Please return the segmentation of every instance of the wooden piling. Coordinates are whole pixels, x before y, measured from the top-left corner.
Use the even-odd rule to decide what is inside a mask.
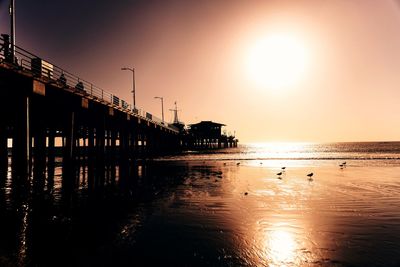
[[[68,190],[72,190],[74,186],[75,182],[75,164],[76,142],[76,134],[75,115],[75,111],[70,111],[67,116],[65,124],[66,124],[64,131],[65,144],[63,156],[63,178],[62,182],[64,188],[68,188]]]
[[[0,186],[4,185],[5,180],[7,176],[8,164],[8,154],[7,139],[7,135],[6,128],[4,124],[0,123]]]
[[[48,139],[47,152],[47,189],[49,190],[53,187],[54,183],[55,165],[55,131],[52,127],[48,130],[48,134],[47,141]]]
[[[95,138],[93,125],[88,128],[88,150],[87,148],[88,153],[87,157],[88,175],[88,188],[91,192],[94,188],[94,178],[95,172],[94,174],[95,164],[95,153],[96,155],[95,146]]]
[[[34,137],[33,160],[33,174],[34,188],[36,192],[40,192],[44,189],[45,179],[46,157],[46,131],[43,125],[38,124],[39,127],[35,130]]]
[[[103,187],[104,185],[104,175],[105,157],[104,159],[105,153],[105,117],[101,117],[97,120],[96,131],[96,157],[95,161],[96,177],[97,178],[95,183],[96,187]]]
[[[29,177],[31,168],[30,153],[31,148],[30,127],[30,97],[25,95],[16,99],[15,104],[14,125],[13,134],[12,162],[12,166],[13,174],[19,179],[25,180]]]

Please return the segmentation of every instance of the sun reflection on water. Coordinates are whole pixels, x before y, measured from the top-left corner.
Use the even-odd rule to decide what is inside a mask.
[[[284,229],[278,229],[270,231],[265,235],[265,252],[268,263],[269,261],[269,266],[287,266],[294,265],[297,257],[296,253],[298,250],[298,245],[292,233]]]
[[[311,157],[315,156],[315,151],[310,150],[312,143],[298,143],[272,142],[270,143],[256,143],[248,144],[246,153],[250,153],[256,155],[256,158],[263,159],[269,159],[273,158],[278,159],[294,159],[307,157]]]

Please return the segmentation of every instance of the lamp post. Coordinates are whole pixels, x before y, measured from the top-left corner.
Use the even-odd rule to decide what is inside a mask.
[[[163,101],[163,97],[159,97],[157,96],[153,98],[158,99],[162,100],[161,101],[162,115],[162,122],[164,125],[164,114]]]
[[[135,69],[133,68],[124,67],[120,69],[123,70],[128,70],[132,72],[132,89],[131,93],[133,94],[133,111],[136,111],[135,94]]]
[[[10,20],[10,36],[11,40],[10,41],[11,45],[10,46],[11,50],[12,62],[15,63],[15,0],[10,0],[9,10]]]

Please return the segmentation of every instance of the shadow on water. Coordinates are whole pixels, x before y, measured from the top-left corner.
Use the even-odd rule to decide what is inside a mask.
[[[112,266],[124,265],[129,254],[121,255],[123,259],[115,259],[110,253],[119,251],[118,239],[121,235],[121,223],[131,216],[135,217],[139,209],[163,195],[170,194],[175,186],[181,183],[186,172],[184,166],[171,166],[167,165],[155,168],[153,162],[139,161],[125,163],[118,166],[114,163],[106,164],[104,168],[97,168],[85,159],[72,166],[63,167],[62,158],[56,158],[54,162],[50,162],[46,168],[34,167],[29,178],[18,176],[9,170],[1,177],[0,192],[0,266]]]

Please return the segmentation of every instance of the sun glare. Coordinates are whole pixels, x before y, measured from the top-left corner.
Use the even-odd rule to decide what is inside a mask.
[[[309,53],[303,41],[295,35],[289,34],[272,34],[258,41],[255,45],[251,47],[248,55],[247,66],[248,77],[260,87],[272,89],[280,89],[289,87],[297,84],[303,79],[308,68],[309,62]]]
[[[290,232],[281,229],[277,229],[269,233],[266,239],[266,254],[269,261],[269,266],[286,266],[287,264],[294,265],[297,256],[296,252],[298,249],[298,245],[295,240],[293,236]]]

